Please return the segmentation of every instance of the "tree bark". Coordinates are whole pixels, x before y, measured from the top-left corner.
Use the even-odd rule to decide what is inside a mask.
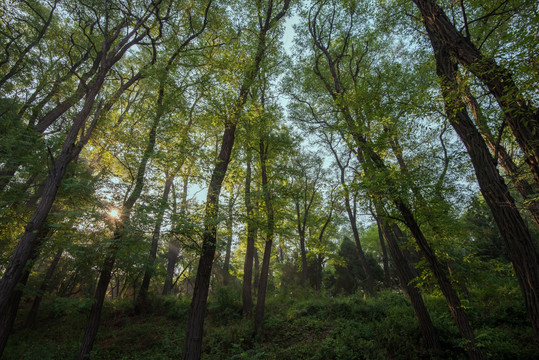
[[[260,160],[262,183],[265,205],[267,223],[266,224],[266,240],[261,272],[260,276],[258,294],[254,320],[254,328],[255,336],[261,337],[263,328],[265,305],[265,301],[269,271],[274,232],[274,214],[271,195],[268,180],[267,164],[268,146],[261,136],[260,143]]]
[[[491,153],[498,157],[496,159],[503,168],[519,193],[522,197],[524,204],[530,213],[535,224],[539,229],[539,202],[537,199],[537,188],[534,188],[526,179],[522,177],[521,172],[511,156],[503,145],[496,141],[490,130],[486,124],[485,119],[481,112],[479,104],[468,87],[464,87],[464,98],[476,122],[478,128],[484,140],[490,149]],[[463,86],[459,80],[459,86]]]
[[[153,231],[151,247],[148,262],[146,266],[142,282],[135,306],[135,313],[139,313],[148,307],[148,293],[151,276],[155,270],[155,262],[157,254],[158,244],[160,238],[161,228],[171,187],[174,177],[172,176],[167,176],[162,197],[160,203],[155,226]]]
[[[491,93],[496,99],[503,112],[516,140],[526,157],[526,161],[531,170],[537,185],[539,185],[539,131],[539,110],[524,98],[521,91],[514,82],[509,70],[498,64],[494,59],[485,57],[473,43],[456,29],[444,12],[437,4],[435,0],[413,0],[421,12],[424,24],[431,38],[435,38],[439,47],[443,47],[446,52],[453,57],[463,66],[470,71],[486,85]]]
[[[247,163],[245,185],[245,202],[247,222],[247,244],[244,265],[244,271],[242,291],[242,310],[243,316],[248,317],[252,315],[253,302],[252,293],[253,261],[255,249],[256,229],[256,224],[253,218],[253,205],[251,197],[251,185],[252,171],[251,167],[252,157],[252,151],[249,146],[247,149]]]
[[[203,326],[212,267],[216,249],[216,236],[219,196],[230,158],[234,143],[234,139],[236,124],[228,125],[223,134],[223,138],[218,159],[215,165],[210,183],[206,202],[202,250],[199,262],[195,283],[194,291],[190,309],[183,360],[197,360],[201,358],[202,346]]]
[[[447,114],[451,124],[466,147],[474,168],[479,187],[493,215],[501,234],[504,239],[523,293],[527,310],[535,336],[535,341],[539,346],[539,257],[534,243],[528,229],[516,207],[514,201],[497,169],[494,161],[481,135],[466,112],[466,107],[459,92],[457,80],[457,66],[451,60],[450,54],[442,45],[438,38],[427,28],[435,56],[437,73],[441,80],[441,87]]]
[[[378,215],[376,219],[380,230],[387,243],[399,280],[403,292],[408,295],[411,304],[415,314],[427,349],[434,358],[441,355],[442,348],[440,344],[438,336],[422,297],[419,289],[413,283],[417,275],[415,269],[409,264],[401,250],[399,244],[402,240],[399,237],[401,233],[397,225],[390,226],[386,220],[380,216],[381,206],[376,204]]]
[[[43,296],[49,287],[51,279],[63,253],[64,249],[60,248],[55,255],[51,263],[48,268],[44,278],[39,288],[38,293],[35,297],[30,310],[28,316],[26,320],[26,327],[31,328],[35,323],[37,317],[37,313]]]
[[[234,142],[234,136],[237,123],[247,99],[248,93],[259,71],[266,49],[266,36],[268,32],[284,15],[288,9],[290,0],[285,0],[282,10],[272,18],[273,6],[268,6],[265,19],[259,16],[260,31],[258,35],[257,49],[252,66],[247,71],[240,88],[238,97],[234,105],[231,117],[227,122],[221,145],[221,149],[211,177],[206,204],[204,224],[205,229],[203,237],[202,251],[197,272],[194,291],[190,309],[183,358],[185,360],[199,360],[201,356],[202,346],[203,326],[212,267],[215,253],[216,239],[216,223],[219,198],[222,182],[225,176]]]
[[[167,273],[163,289],[163,295],[167,295],[171,292],[173,285],[173,280],[175,268],[179,253],[180,248],[180,244],[172,237],[168,241],[167,264]],[[180,209],[180,217],[184,220],[187,213],[187,195],[189,179],[190,174],[186,174],[184,178],[182,193],[182,201]],[[176,208],[174,204],[174,214]],[[175,194],[174,199],[176,199]],[[172,183],[173,189],[174,187]]]

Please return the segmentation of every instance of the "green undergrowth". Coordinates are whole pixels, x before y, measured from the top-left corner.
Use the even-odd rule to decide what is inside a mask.
[[[425,359],[430,357],[424,346],[413,311],[407,300],[398,292],[383,292],[376,297],[366,299],[360,294],[343,297],[331,297],[303,290],[273,294],[267,301],[263,338],[254,338],[252,320],[242,318],[239,292],[227,288],[220,288],[212,296],[208,304],[203,347],[203,359],[309,359],[313,360],[332,359]],[[133,316],[131,302],[124,300],[108,302],[104,310],[100,329],[91,359],[181,359],[190,300],[171,297],[153,298],[150,312]],[[90,306],[89,300],[56,299],[44,303],[38,323],[31,329],[22,328],[22,320],[18,319],[15,332],[10,338],[4,359],[71,359],[76,354]],[[527,323],[523,304],[511,296],[489,303],[488,310],[468,305],[466,309],[475,328],[477,337],[488,359],[537,359],[537,353],[533,347],[532,333]],[[431,295],[425,299],[444,349],[439,359],[466,359],[464,344],[460,338],[443,299],[439,296]],[[25,315],[22,310],[20,319]]]

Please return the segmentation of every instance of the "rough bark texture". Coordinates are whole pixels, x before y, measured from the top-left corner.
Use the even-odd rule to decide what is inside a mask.
[[[466,108],[458,89],[457,76],[457,67],[452,61],[449,53],[433,33],[427,28],[436,59],[437,72],[441,80],[441,86],[447,114],[451,124],[466,147],[474,168],[478,183],[486,202],[491,210],[501,234],[504,239],[523,293],[527,310],[535,335],[536,344],[539,344],[539,257],[528,229],[515,205],[514,200],[511,196],[481,135],[466,112]]]
[[[512,131],[518,144],[526,155],[526,160],[531,170],[537,185],[539,185],[539,131],[539,111],[524,98],[521,91],[514,82],[509,70],[498,64],[494,59],[486,58],[472,42],[458,31],[443,11],[437,4],[435,0],[413,0],[421,12],[425,26],[431,37],[435,38],[446,51],[487,86],[490,92],[496,99],[506,117],[506,120]]]
[[[497,157],[498,162],[503,168],[507,174],[524,201],[524,204],[530,213],[535,224],[539,229],[539,202],[537,199],[537,187],[534,188],[521,174],[521,170],[515,163],[513,159],[504,146],[495,139],[487,125],[486,120],[483,116],[478,102],[469,89],[464,85],[464,98],[476,122],[478,128],[481,134],[492,154]],[[460,82],[459,86],[463,86]]]

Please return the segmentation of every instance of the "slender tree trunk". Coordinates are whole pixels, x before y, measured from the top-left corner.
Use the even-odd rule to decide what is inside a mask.
[[[307,277],[308,268],[306,252],[305,241],[305,228],[301,228],[299,229],[298,229],[300,244],[300,252],[302,268],[301,277],[301,284],[305,284]],[[296,205],[299,206],[299,204]]]
[[[255,252],[256,224],[253,220],[253,205],[251,197],[251,185],[252,171],[251,167],[252,157],[252,151],[248,146],[247,153],[247,164],[245,184],[245,201],[247,221],[247,244],[244,265],[244,271],[242,291],[242,310],[243,316],[250,317],[252,313],[253,304],[252,291],[253,263],[254,253]]]
[[[442,348],[440,344],[438,336],[419,290],[413,283],[417,275],[414,268],[410,266],[400,248],[399,243],[403,241],[399,239],[400,230],[397,225],[393,225],[393,227],[380,217],[376,218],[380,231],[387,243],[399,280],[403,292],[408,295],[411,304],[417,319],[426,347],[434,358],[440,355]],[[379,212],[381,207],[377,205],[377,212]],[[395,232],[395,227],[398,232]]]
[[[271,254],[274,232],[274,214],[271,195],[268,182],[267,164],[268,146],[261,137],[260,142],[260,161],[261,169],[262,185],[264,196],[267,222],[266,235],[266,240],[263,261],[260,276],[258,295],[254,318],[255,334],[258,337],[262,336],[264,318],[265,302]]]
[[[386,246],[385,247],[384,237],[380,221],[375,217],[377,224],[378,232],[382,254],[382,259],[384,274],[384,284],[387,289],[391,286],[391,283],[389,271],[389,265]]]
[[[439,48],[443,50],[453,57],[463,66],[470,71],[487,86],[491,94],[495,97],[503,112],[516,140],[526,157],[526,161],[531,170],[537,185],[539,185],[539,131],[539,110],[524,98],[521,91],[514,82],[509,70],[497,64],[494,59],[485,57],[473,43],[456,29],[444,12],[437,4],[435,0],[413,0],[421,12],[424,24],[432,40],[437,40]]]
[[[228,206],[228,211],[226,223],[227,231],[227,239],[225,256],[223,268],[223,285],[229,285],[230,281],[230,276],[229,269],[230,265],[231,251],[233,235],[233,208],[235,200],[233,196],[233,190],[231,190],[230,195]]]
[[[457,80],[457,67],[452,62],[449,54],[427,26],[428,33],[435,55],[438,74],[441,80],[441,86],[447,114],[453,127],[466,147],[474,168],[481,191],[493,215],[501,234],[504,239],[523,293],[528,314],[534,331],[536,344],[539,344],[539,257],[534,243],[528,229],[516,207],[514,201],[497,169],[494,161],[482,137],[465,110],[465,105],[459,92]]]
[[[260,276],[260,266],[258,250],[255,246],[254,251],[254,266],[253,283],[253,287],[254,295],[258,297],[259,282]],[[256,235],[255,238],[256,240]]]
[[[36,320],[39,307],[43,296],[49,287],[51,279],[63,253],[64,249],[60,248],[55,255],[50,265],[40,286],[38,293],[35,297],[28,315],[26,322],[26,327],[30,328],[34,325]]]
[[[163,289],[163,295],[166,295],[170,293],[173,287],[173,280],[175,268],[179,253],[180,247],[179,243],[171,236],[168,243],[167,264],[167,273]],[[184,176],[184,180],[182,192],[182,201],[180,209],[180,214],[181,218],[185,218],[187,213],[187,196],[189,180],[190,172]],[[173,213],[176,214],[176,205],[174,205]],[[176,204],[176,195],[174,195],[174,204]],[[172,183],[173,193],[175,194],[174,190],[174,186]]]
[[[116,256],[116,252],[111,253],[109,248],[109,253],[106,258],[101,269],[99,278],[94,297],[94,301],[91,308],[90,313],[85,329],[84,335],[82,339],[77,358],[79,360],[89,359],[92,348],[98,331],[102,309],[108,286],[111,278]],[[121,231],[119,228],[116,232],[113,240],[115,249],[117,249],[121,240]]]
[[[135,313],[138,313],[144,310],[148,305],[148,293],[151,276],[155,270],[155,262],[157,254],[158,244],[160,238],[161,228],[171,187],[174,177],[172,176],[167,176],[165,183],[163,194],[161,199],[156,222],[153,232],[152,240],[148,263],[144,273],[144,275],[135,307]]]
[[[218,203],[222,182],[225,176],[234,142],[234,137],[236,126],[246,101],[249,91],[259,72],[260,66],[266,50],[266,36],[268,32],[284,15],[288,9],[290,0],[285,0],[281,11],[273,17],[273,7],[269,5],[265,18],[259,17],[260,31],[258,35],[257,49],[252,66],[248,68],[247,72],[240,88],[238,97],[234,106],[232,118],[227,122],[219,155],[213,171],[209,187],[206,203],[202,251],[197,272],[194,291],[190,309],[190,313],[188,321],[186,339],[183,357],[184,360],[199,360],[201,356],[202,346],[203,326],[212,267],[215,253],[216,233],[216,221],[218,213]]]
[[[119,223],[116,224],[112,243],[107,250],[107,254],[101,269],[97,287],[94,296],[94,300],[79,351],[78,356],[78,360],[88,359],[98,330],[102,308],[114,267],[117,253],[120,248],[122,239],[125,234],[125,230],[129,222],[132,209],[138,199],[140,198],[144,184],[144,179],[148,162],[153,153],[157,134],[157,128],[161,119],[162,113],[158,112],[153,121],[152,126],[149,132],[148,143],[143,153],[141,161],[138,168],[135,180],[135,185],[131,193],[122,206]],[[158,104],[161,104],[163,100],[163,91],[159,91]],[[134,287],[133,293],[135,297],[136,291]]]
[[[201,358],[202,346],[203,326],[212,268],[216,247],[216,236],[219,196],[230,158],[234,143],[234,138],[236,126],[234,124],[226,127],[224,132],[219,155],[212,174],[207,196],[205,213],[203,242],[201,254],[198,267],[188,323],[186,339],[183,358],[185,360],[197,360]]]

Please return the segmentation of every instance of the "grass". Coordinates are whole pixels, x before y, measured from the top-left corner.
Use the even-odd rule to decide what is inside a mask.
[[[208,305],[202,359],[266,359],[270,360],[303,359],[317,360],[336,359],[428,359],[414,314],[406,299],[400,293],[384,292],[373,299],[365,299],[360,295],[331,298],[303,291],[276,294],[268,298],[263,340],[257,342],[253,336],[253,322],[240,316],[241,306],[238,295],[225,287],[214,294]],[[158,297],[153,300],[152,313],[132,316],[131,305],[128,301],[109,302],[104,310],[101,326],[91,359],[181,359],[190,300],[170,297]],[[5,351],[4,359],[70,359],[76,354],[90,304],[86,300],[57,299],[44,304],[38,324],[34,329],[25,329],[18,323]],[[506,305],[502,299],[498,305],[499,312],[483,312],[477,308],[468,309],[476,325],[476,334],[488,359],[537,359],[537,353],[532,344],[532,333],[523,317],[522,304]],[[466,359],[464,347],[445,305],[441,299],[433,297],[426,300],[445,351],[443,359]]]

